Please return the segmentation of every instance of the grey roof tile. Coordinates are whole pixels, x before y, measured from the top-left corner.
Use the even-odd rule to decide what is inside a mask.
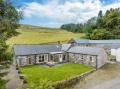
[[[63,47],[59,44],[60,45],[56,44],[51,44],[39,45],[35,44],[34,46],[34,44],[30,45],[26,44],[27,45],[20,44],[22,45],[14,45],[13,48],[15,55],[24,55],[37,54],[44,53],[57,52],[61,51],[61,47]]]
[[[72,42],[79,43],[91,43],[104,44],[117,44],[115,43],[120,44],[120,39],[110,40],[94,40],[84,39],[74,38],[70,40],[72,41],[70,42],[74,41]]]
[[[104,51],[105,50],[101,48],[91,47],[85,47],[77,46],[73,46],[75,47],[71,47],[68,51],[68,52],[75,53],[87,54],[94,55],[98,55]]]
[[[62,49],[60,50],[65,51],[66,51],[70,48],[71,44],[62,44]]]

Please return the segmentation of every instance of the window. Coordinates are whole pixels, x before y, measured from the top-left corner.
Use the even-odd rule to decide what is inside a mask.
[[[39,62],[44,62],[44,55],[39,55]]]
[[[63,60],[66,60],[66,55],[63,55]]]
[[[93,57],[90,57],[90,61],[93,62],[94,62],[94,61]]]
[[[40,54],[39,59],[41,59],[41,55]]]

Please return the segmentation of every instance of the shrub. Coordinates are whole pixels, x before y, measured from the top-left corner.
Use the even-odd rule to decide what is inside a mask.
[[[22,73],[19,77],[21,79],[25,79],[25,77]]]
[[[30,85],[31,88],[29,89],[53,89],[51,82],[46,79],[38,81],[37,81],[33,83],[31,81],[31,87]]]
[[[16,67],[16,70],[19,70],[19,67]]]
[[[0,89],[5,89],[5,85],[7,81],[3,80],[0,78]]]
[[[24,84],[28,83],[28,79],[24,77],[23,82]]]
[[[22,73],[19,69],[18,72],[18,74],[21,74]]]

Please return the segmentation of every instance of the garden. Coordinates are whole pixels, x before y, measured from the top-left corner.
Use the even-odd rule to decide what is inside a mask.
[[[39,84],[43,83],[44,86],[47,83],[48,85],[46,86],[50,85],[48,83],[53,84],[54,84],[59,81],[64,80],[66,80],[75,76],[80,75],[88,71],[90,71],[93,69],[90,67],[86,66],[82,64],[68,63],[64,64],[62,64],[51,67],[40,65],[35,65],[23,67],[20,68],[21,74],[22,75],[24,75],[27,79],[27,85],[30,86],[39,86]],[[48,89],[50,88],[46,88],[44,89]],[[41,89],[40,87],[39,89]]]

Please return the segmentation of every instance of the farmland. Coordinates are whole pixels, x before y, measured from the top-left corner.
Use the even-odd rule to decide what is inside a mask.
[[[80,38],[85,36],[85,34],[81,33],[74,33],[70,32],[60,29],[44,28],[31,28],[33,27],[26,28],[28,27],[24,28],[26,27],[18,29],[17,30],[18,34],[19,33],[17,36],[10,38],[7,42],[8,45],[11,46],[15,44],[34,44],[49,43],[57,43],[59,40],[61,43],[65,43],[72,38]]]

